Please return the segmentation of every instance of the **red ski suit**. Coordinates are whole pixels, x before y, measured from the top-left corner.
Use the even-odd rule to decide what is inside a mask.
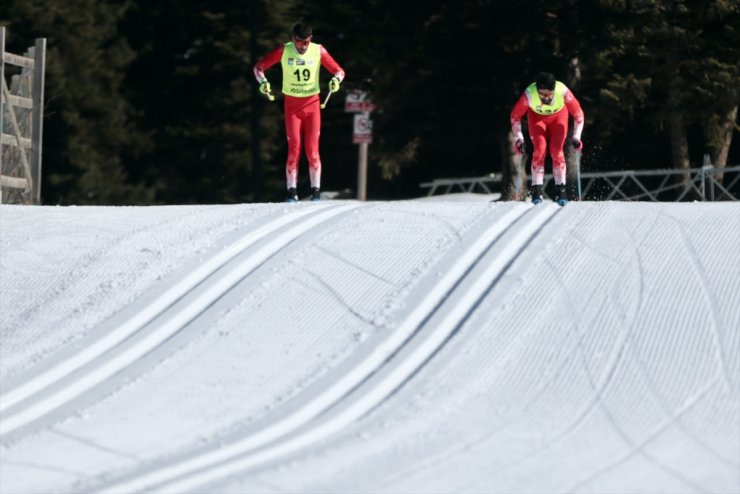
[[[297,176],[302,140],[305,140],[305,151],[308,161],[311,187],[320,188],[321,172],[321,163],[319,151],[319,140],[321,123],[320,100],[320,94],[303,97],[297,97],[283,94],[284,102],[285,125],[288,144],[288,152],[286,164],[286,174],[287,188],[295,188],[297,184]],[[261,58],[254,66],[253,71],[258,82],[265,78],[264,71],[280,62],[285,48],[281,45]],[[320,64],[341,81],[345,74],[343,70],[322,45],[320,51]]]
[[[584,121],[584,114],[578,101],[570,90],[566,88],[564,95],[565,106],[554,114],[544,115],[534,112],[530,106],[529,95],[526,90],[515,104],[510,116],[511,128],[517,139],[523,139],[521,128],[521,121],[526,112],[530,136],[534,146],[531,164],[532,185],[543,185],[544,179],[546,154],[549,140],[549,150],[553,165],[553,177],[556,184],[564,184],[566,180],[566,165],[563,147],[567,134],[569,114],[573,116],[574,122],[573,137],[580,140]]]

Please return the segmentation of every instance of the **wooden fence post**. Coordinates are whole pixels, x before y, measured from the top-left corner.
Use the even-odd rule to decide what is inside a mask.
[[[46,40],[42,38],[36,39],[35,46],[29,48],[23,56],[6,52],[5,34],[7,28],[0,26],[0,185],[11,191],[6,194],[0,193],[0,203],[8,201],[29,204],[41,204],[41,170],[43,131],[43,111],[45,76],[45,62]],[[21,68],[21,75],[14,75],[10,89],[5,77],[5,65],[13,65]]]
[[[0,86],[0,177],[2,174],[3,153],[2,146],[2,137],[4,130],[4,95]],[[0,25],[0,76],[4,81],[4,75],[5,71],[4,64],[5,42],[5,27]],[[3,202],[2,188],[0,185],[0,204],[4,203]]]
[[[42,38],[36,38],[35,43],[33,84],[32,91],[32,99],[33,103],[31,133],[32,138],[31,159],[32,182],[31,201],[34,204],[41,205],[41,186],[43,126],[44,94],[46,39]]]

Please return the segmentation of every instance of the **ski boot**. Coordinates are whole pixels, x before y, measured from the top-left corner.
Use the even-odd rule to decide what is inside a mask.
[[[291,203],[299,202],[298,201],[297,189],[295,188],[289,188],[287,191],[286,202]]]
[[[532,204],[536,205],[542,203],[543,199],[543,185],[532,185],[531,190]]]
[[[567,196],[566,188],[565,184],[555,184],[555,200],[558,205],[563,206],[569,202]]]
[[[310,200],[313,201],[319,201],[321,200],[320,193],[320,189],[317,187],[311,187],[311,191]]]

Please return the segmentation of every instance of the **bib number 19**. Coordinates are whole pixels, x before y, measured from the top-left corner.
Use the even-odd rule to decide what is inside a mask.
[[[301,71],[300,69],[296,69],[293,74],[296,78],[298,82],[304,81],[308,81],[310,78],[311,73],[309,69],[306,68]]]

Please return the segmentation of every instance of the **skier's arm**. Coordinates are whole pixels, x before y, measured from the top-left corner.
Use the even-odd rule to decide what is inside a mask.
[[[344,71],[328,52],[322,44],[320,49],[321,61],[322,66],[326,68],[335,77],[341,82],[342,82],[345,76],[345,72]]]
[[[285,46],[281,45],[264,56],[254,65],[253,70],[254,75],[257,81],[261,83],[266,78],[264,71],[281,61],[284,48]]]
[[[525,92],[520,97],[515,104],[510,116],[510,120],[512,132],[517,140],[524,141],[522,130],[521,120],[529,108],[529,101]]]
[[[584,123],[584,114],[579,102],[575,97],[572,92],[568,89],[565,93],[564,97],[566,106],[570,114],[574,120],[573,138],[580,141]]]

